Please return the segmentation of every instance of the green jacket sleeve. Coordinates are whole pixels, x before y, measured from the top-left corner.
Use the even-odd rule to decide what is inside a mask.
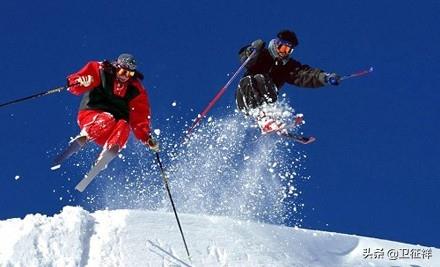
[[[317,68],[313,68],[307,65],[304,65],[299,62],[295,60],[291,59],[287,64],[288,73],[287,76],[287,83],[295,85],[300,87],[311,88],[315,88],[322,87],[326,85],[325,78],[325,72]]]

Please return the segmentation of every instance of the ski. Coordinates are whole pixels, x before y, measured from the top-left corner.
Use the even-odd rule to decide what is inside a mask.
[[[96,176],[97,175],[93,176],[89,175],[85,175],[85,177],[76,185],[75,189],[80,192],[83,192],[91,182]]]
[[[299,113],[294,116],[294,121],[291,123],[287,124],[277,120],[269,118],[265,122],[260,124],[257,118],[257,124],[260,128],[263,134],[277,133],[278,132],[286,131],[286,129],[294,129],[299,126],[305,123],[303,118],[303,114]]]
[[[294,122],[290,124],[285,126],[281,129],[275,132],[280,136],[287,139],[292,140],[295,142],[303,144],[309,144],[315,141],[316,139],[315,137],[311,136],[306,136],[299,134],[288,132],[288,129],[294,129],[299,126],[305,123],[304,121],[303,114],[300,113],[295,115],[295,117]]]
[[[70,142],[67,148],[60,154],[56,157],[51,168],[51,170],[55,170],[60,168],[62,162],[69,158],[80,150],[84,146],[87,141],[86,137],[82,136],[79,136]]]
[[[117,149],[115,150],[104,150],[98,158],[98,159],[95,164],[79,183],[76,185],[75,189],[79,191],[79,192],[83,192],[87,187],[99,173],[107,167],[107,164],[117,156],[118,151]]]
[[[278,135],[284,138],[303,144],[309,144],[315,141],[316,139],[315,137],[311,136],[305,136],[298,134],[289,133],[285,133],[277,132]]]
[[[94,179],[106,166],[103,166],[100,161],[96,163],[91,169],[84,177],[76,186],[75,189],[79,191],[79,192],[83,192]]]
[[[303,114],[300,113],[295,115],[294,120],[292,123],[285,125],[287,124],[277,124],[274,126],[279,126],[278,128],[271,126],[271,127],[270,131],[263,131],[263,135],[276,133],[278,135],[282,137],[293,141],[298,143],[305,144],[309,144],[315,141],[316,139],[315,137],[311,136],[305,136],[300,134],[294,133],[288,131],[289,129],[295,131],[297,127],[305,123],[304,121]]]

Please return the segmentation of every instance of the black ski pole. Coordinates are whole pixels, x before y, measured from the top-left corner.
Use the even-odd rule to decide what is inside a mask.
[[[36,98],[44,96],[55,93],[58,93],[67,88],[67,86],[61,86],[47,91],[36,94],[18,99],[14,100],[4,103],[0,104],[0,107],[3,107],[9,105],[27,100]]]
[[[191,257],[188,248],[183,232],[181,225],[175,206],[170,190],[168,179],[165,174],[164,169],[162,163],[160,159],[159,152],[156,152],[156,159],[158,163],[163,181],[169,197],[170,201],[172,205],[173,210],[180,232],[188,257],[189,261],[191,261]]]

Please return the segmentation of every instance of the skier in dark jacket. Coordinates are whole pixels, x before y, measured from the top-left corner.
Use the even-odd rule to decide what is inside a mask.
[[[263,133],[268,133],[273,131],[277,131],[283,127],[283,123],[272,117],[261,109],[262,106],[276,103],[279,91],[285,83],[308,88],[316,88],[324,86],[328,84],[334,85],[338,85],[340,81],[340,76],[334,73],[327,73],[322,70],[305,65],[289,57],[292,53],[298,44],[298,40],[294,32],[288,30],[284,30],[278,33],[277,38],[271,40],[266,49],[264,40],[259,39],[240,49],[239,54],[241,62],[244,62],[255,50],[255,54],[245,66],[247,70],[240,82],[236,91],[236,103],[239,110],[256,118],[257,122]]]
[[[88,141],[92,141],[104,147],[95,164],[86,176],[89,183],[126,145],[131,128],[136,138],[153,150],[158,151],[158,143],[152,138],[150,122],[151,118],[150,106],[147,93],[141,82],[143,75],[136,68],[135,58],[129,54],[121,54],[115,62],[104,61],[90,61],[79,71],[68,76],[69,92],[75,95],[83,95],[79,110],[77,119],[81,132],[70,144],[68,149],[55,160],[55,165],[59,165],[63,161],[81,149]],[[82,192],[88,183],[83,183],[75,188]]]

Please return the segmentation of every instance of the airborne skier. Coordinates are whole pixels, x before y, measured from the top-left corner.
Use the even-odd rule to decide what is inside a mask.
[[[121,54],[115,62],[103,61],[90,61],[79,71],[68,76],[69,91],[75,95],[83,95],[77,118],[78,124],[81,130],[79,135],[71,141],[69,147],[55,160],[54,165],[59,165],[64,160],[80,150],[87,142],[92,141],[103,147],[103,149],[94,165],[81,182],[75,188],[82,192],[97,174],[105,168],[108,163],[115,158],[120,151],[124,148],[127,142],[131,128],[136,138],[154,151],[159,151],[158,142],[151,136],[150,119],[151,114],[148,96],[141,82],[143,75],[136,68],[135,58],[129,54]]]
[[[322,70],[305,65],[289,57],[292,53],[298,44],[298,40],[294,32],[287,30],[283,30],[277,34],[277,38],[271,40],[266,49],[264,40],[259,39],[240,49],[239,54],[241,62],[244,62],[254,51],[254,55],[245,66],[247,70],[239,83],[236,93],[236,103],[239,110],[255,118],[263,134],[282,131],[285,124],[267,111],[267,106],[272,106],[276,103],[279,91],[286,82],[300,87],[313,88],[321,87],[327,84],[336,85],[340,84],[340,76],[335,73],[327,73]]]

